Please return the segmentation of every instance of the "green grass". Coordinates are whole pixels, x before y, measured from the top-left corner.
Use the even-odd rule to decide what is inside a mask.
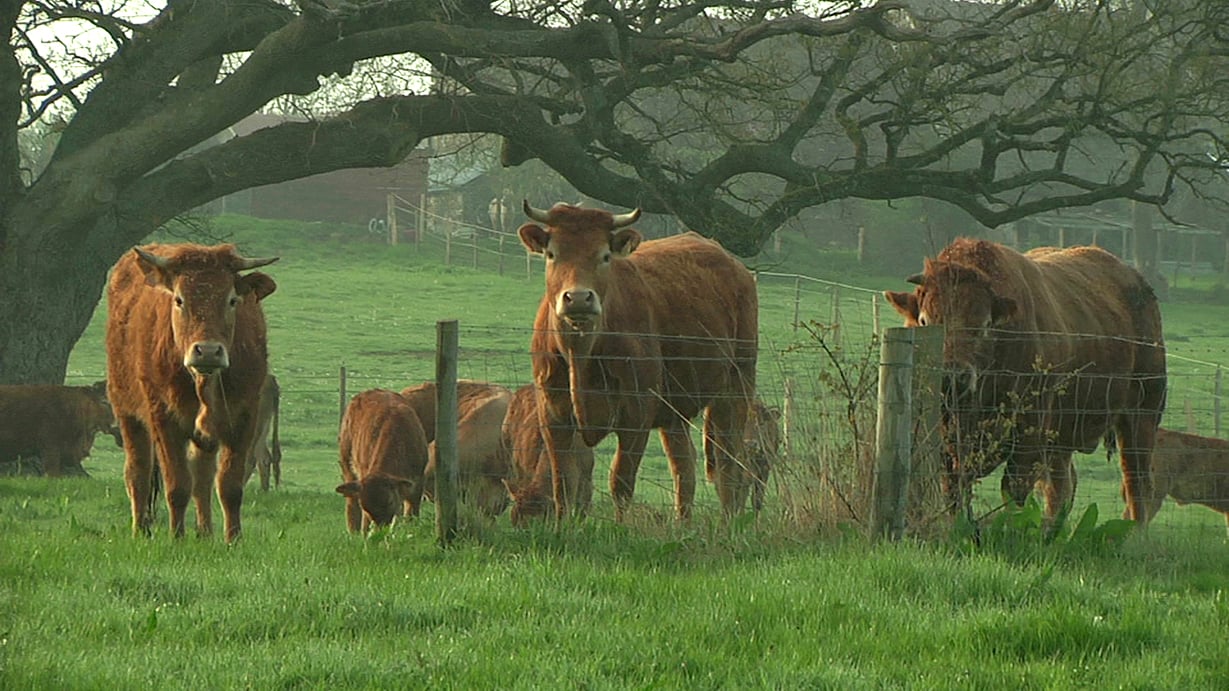
[[[695,521],[681,527],[670,518],[670,479],[655,441],[642,469],[632,521],[615,525],[600,467],[592,518],[559,530],[475,521],[454,549],[436,547],[430,504],[420,519],[368,540],[345,533],[335,446],[339,407],[338,369],[346,367],[349,395],[372,386],[402,387],[434,376],[435,321],[457,317],[461,326],[461,375],[514,385],[529,382],[528,329],[541,289],[540,263],[527,278],[523,260],[508,261],[502,278],[488,255],[476,271],[458,249],[446,268],[439,245],[386,247],[369,242],[359,229],[223,218],[216,225],[251,255],[281,255],[268,270],[280,287],[267,301],[272,366],[283,385],[284,486],[267,494],[250,488],[244,504],[244,537],[229,548],[218,538],[171,541],[162,509],[151,541],[131,538],[120,451],[101,437],[87,465],[93,479],[0,478],[0,688],[544,688],[1223,688],[1229,685],[1229,560],[1223,518],[1201,506],[1166,507],[1146,535],[1133,536],[1120,551],[959,549],[945,540],[872,546],[859,536],[857,520],[816,517],[833,504],[831,477],[851,480],[858,452],[844,430],[845,402],[831,391],[832,362],[793,321],[797,294],[799,319],[815,321],[846,368],[867,357],[873,294],[843,288],[820,284],[762,277],[761,394],[779,406],[787,378],[793,384],[802,440],[799,457],[777,470],[765,515],[721,523],[711,490],[701,482]],[[1171,353],[1202,362],[1229,362],[1229,305],[1174,303],[1164,306]],[[1097,454],[1079,459],[1078,511],[1095,501],[1104,521],[1121,511],[1117,468]],[[1192,362],[1175,377],[1168,425],[1184,427],[1184,398],[1197,424],[1210,423],[1211,370]],[[101,309],[72,357],[70,382],[93,381],[104,373]],[[899,281],[862,276],[842,281],[869,288],[899,287]],[[984,484],[987,507],[998,490],[993,477]],[[841,334],[828,330],[836,313]]]

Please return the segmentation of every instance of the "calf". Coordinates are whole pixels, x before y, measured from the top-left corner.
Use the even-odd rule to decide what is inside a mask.
[[[0,385],[0,464],[38,456],[44,472],[47,476],[86,475],[81,465],[83,459],[89,455],[97,432],[112,432],[116,420],[106,397],[106,382],[102,381],[90,386],[25,385]]]
[[[426,435],[416,413],[405,398],[396,392],[380,389],[373,389],[358,394],[351,399],[344,414],[339,434],[339,461],[343,482],[335,490],[346,497],[346,520],[350,532],[367,531],[373,523],[379,526],[390,525],[397,515],[414,516],[418,514],[424,487],[423,477],[428,456]]]
[[[554,509],[551,462],[545,446],[537,410],[537,395],[534,385],[519,387],[512,396],[502,428],[502,440],[512,459],[512,477],[505,483],[513,501],[510,517],[514,525],[523,525],[528,519],[545,516]],[[582,514],[587,513],[592,500],[594,457],[593,449],[574,438],[571,446],[579,474],[579,482],[575,505]]]
[[[762,509],[771,467],[779,455],[781,442],[780,413],[778,409],[769,407],[762,401],[756,398],[749,412],[747,424],[744,435],[745,461],[753,481],[751,495],[752,508],[757,512]]]
[[[1148,515],[1153,515],[1160,509],[1166,495],[1172,498],[1180,505],[1197,503],[1224,514],[1229,530],[1229,441],[1159,428],[1157,432],[1151,465],[1153,487],[1147,501]],[[1107,450],[1111,452],[1112,439],[1107,439]]]

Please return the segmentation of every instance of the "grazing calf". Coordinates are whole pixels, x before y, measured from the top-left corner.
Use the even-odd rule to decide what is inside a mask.
[[[97,432],[110,432],[114,429],[115,418],[106,397],[106,381],[89,386],[26,385],[0,385],[0,463],[8,463],[37,456],[41,462],[43,471],[47,476],[86,475],[81,463],[91,450]]]
[[[507,507],[508,495],[504,483],[511,473],[511,456],[502,444],[501,429],[512,394],[504,387],[495,384],[461,379],[457,384],[458,413],[457,418],[457,455],[460,501],[475,507],[486,516],[497,516]],[[436,387],[434,382],[427,382],[401,391],[422,418],[431,420],[430,428],[426,430],[430,451],[430,461],[427,468],[425,490],[429,499],[433,500],[436,461],[435,432],[437,414],[436,405]]]
[[[744,436],[745,459],[754,482],[751,493],[751,505],[756,512],[762,509],[770,471],[780,453],[781,435],[780,421],[781,415],[778,409],[769,407],[762,401],[756,398],[749,413],[746,430]]]
[[[151,497],[155,457],[161,465],[172,535],[182,537],[188,500],[195,500],[197,533],[203,535],[212,533],[211,491],[214,485],[222,505],[226,541],[240,537],[244,473],[256,432],[260,391],[267,373],[266,323],[260,302],[277,288],[273,280],[262,272],[241,273],[277,260],[241,258],[233,245],[209,246],[182,244],[139,246],[116,263],[108,285],[106,344],[108,367],[108,396],[119,422],[126,454],[125,477],[132,509],[134,534],[150,534],[152,520]]]
[[[1203,505],[1225,515],[1228,531],[1229,527],[1229,441],[1159,428],[1152,454],[1152,490],[1147,503],[1150,516],[1159,511],[1166,496],[1173,498],[1179,505],[1194,503]],[[1113,454],[1113,438],[1106,438],[1107,454]]]
[[[245,469],[244,482],[245,486],[255,471],[259,471],[261,491],[269,491],[271,483],[271,475],[274,485],[280,488],[282,451],[280,446],[279,429],[280,407],[280,386],[275,376],[269,373],[260,392],[260,404],[258,410],[258,426],[255,441]]]
[[[358,394],[351,399],[344,414],[339,434],[339,462],[343,482],[335,490],[346,497],[346,517],[348,529],[352,532],[367,531],[373,523],[379,526],[390,525],[397,515],[416,516],[420,507],[424,483],[423,478],[428,456],[426,435],[416,413],[405,398],[396,392],[380,389],[372,389]]]
[[[513,501],[510,517],[513,525],[523,525],[526,520],[544,516],[553,511],[552,480],[550,458],[545,448],[537,408],[537,394],[534,385],[530,384],[517,389],[512,396],[502,428],[503,443],[509,451],[512,461],[512,477],[505,483]],[[579,474],[579,487],[576,499],[577,510],[582,515],[586,514],[592,501],[594,456],[593,451],[577,438],[572,444]]]

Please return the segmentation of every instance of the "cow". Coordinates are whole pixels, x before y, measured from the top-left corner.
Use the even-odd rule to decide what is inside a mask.
[[[381,389],[370,389],[351,398],[343,415],[338,440],[340,469],[343,481],[335,490],[346,498],[346,521],[350,533],[366,532],[373,526],[389,526],[397,516],[418,516],[424,489],[424,474],[428,459],[426,434],[416,412],[407,399],[397,392]]]
[[[48,476],[87,475],[80,463],[90,453],[97,432],[112,432],[116,421],[106,396],[106,381],[101,381],[89,386],[27,385],[0,385],[0,463],[12,463],[19,459],[28,460],[35,456],[39,457],[43,473]]]
[[[522,208],[530,220],[517,231],[527,250],[545,257],[545,290],[534,321],[531,342],[534,381],[539,395],[538,407],[552,469],[552,492],[557,521],[576,507],[581,473],[573,451],[577,439],[590,448],[613,432],[619,441],[609,477],[617,521],[622,519],[633,498],[636,476],[651,430],[658,428],[674,480],[676,513],[681,521],[689,518],[695,491],[695,452],[690,433],[691,421],[703,410],[706,477],[714,484],[725,515],[736,513],[744,505],[752,479],[740,459],[747,412],[754,397],[758,343],[758,305],[755,280],[750,271],[714,241],[692,232],[646,241],[631,225],[639,218],[640,210],[619,214],[558,203],[548,210],[535,209],[525,200]]]
[[[244,475],[244,486],[248,483],[253,474],[259,471],[261,491],[269,491],[271,484],[271,475],[273,485],[280,488],[282,453],[279,434],[280,404],[280,386],[275,375],[268,374],[260,392],[260,401],[258,409],[258,425],[255,441],[247,462]]]
[[[543,516],[553,509],[553,491],[550,458],[545,448],[538,416],[536,387],[531,383],[518,388],[512,395],[502,427],[502,440],[512,459],[512,477],[505,483],[513,502],[509,517],[514,525],[523,525],[530,519]],[[584,516],[592,501],[594,455],[592,449],[586,446],[578,439],[572,439],[572,448],[577,463],[578,489],[576,500],[577,513]]]
[[[240,537],[244,472],[257,429],[260,394],[267,372],[267,334],[261,301],[275,291],[276,283],[265,273],[250,270],[276,262],[277,258],[243,258],[231,244],[209,246],[188,243],[135,247],[115,264],[107,287],[108,317],[105,336],[108,372],[108,396],[119,422],[125,450],[125,479],[132,509],[134,534],[151,534],[150,502],[155,457],[161,466],[172,536],[184,536],[187,501],[195,499],[197,534],[212,534],[211,491],[215,484],[224,515],[225,540],[229,543]]]
[[[1159,511],[1166,496],[1173,498],[1180,505],[1197,503],[1224,514],[1229,530],[1229,441],[1161,428],[1157,430],[1151,461],[1152,490],[1146,501],[1149,515],[1154,516]],[[1107,457],[1112,457],[1115,442],[1112,435],[1106,438]]]
[[[744,434],[744,444],[747,465],[754,481],[751,490],[751,506],[757,512],[762,510],[770,472],[772,467],[779,455],[781,442],[780,413],[779,409],[770,407],[757,397],[750,409]]]
[[[497,384],[460,379],[457,383],[457,458],[460,500],[475,507],[486,516],[493,517],[503,512],[508,505],[508,494],[504,484],[511,472],[511,455],[502,443],[501,430],[511,397],[509,390]],[[404,389],[402,393],[423,419],[432,421],[426,432],[429,443],[429,461],[426,472],[426,494],[433,500],[437,457],[435,440],[436,400],[436,386],[434,382]]]
[[[1044,490],[1046,516],[1050,521],[1071,506],[1075,479],[1071,455],[1076,451],[1091,452],[1110,428],[1124,444],[1121,462],[1129,516],[1141,526],[1149,521],[1150,455],[1165,402],[1166,370],[1160,311],[1153,290],[1138,272],[1098,247],[1040,248],[1024,254],[998,243],[961,237],[924,264],[924,271],[907,279],[917,286],[913,292],[884,291],[885,298],[904,318],[906,326],[944,325],[944,435],[948,443],[945,484],[952,510],[968,509],[972,482],[1005,463],[1002,492],[1022,504],[1038,478]]]

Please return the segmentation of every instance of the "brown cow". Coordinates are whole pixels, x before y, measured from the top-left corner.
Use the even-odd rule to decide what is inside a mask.
[[[1180,506],[1190,503],[1201,504],[1225,515],[1227,526],[1229,530],[1229,441],[1159,428],[1152,454],[1152,491],[1147,500],[1148,514],[1153,517],[1159,511],[1166,496],[1173,498]],[[1112,454],[1113,437],[1106,439],[1107,455]]]
[[[485,515],[493,517],[503,512],[508,503],[508,493],[504,484],[511,471],[511,456],[502,444],[501,429],[511,395],[506,388],[495,384],[460,379],[457,383],[458,412],[457,425],[457,459],[461,501],[474,506]],[[436,460],[435,434],[436,406],[436,387],[433,381],[402,390],[420,416],[431,421],[430,429],[426,431],[429,442],[430,459],[426,473],[426,493],[433,501]]]
[[[771,408],[757,398],[750,411],[744,436],[747,464],[754,481],[751,493],[751,503],[754,510],[758,512],[762,509],[771,467],[779,456],[781,443],[780,412],[777,408]]]
[[[260,402],[258,410],[258,426],[254,443],[245,468],[244,481],[245,486],[254,473],[259,471],[261,491],[269,491],[271,484],[271,475],[274,486],[280,487],[282,453],[279,434],[280,402],[280,386],[275,376],[269,373],[260,392]]]
[[[521,226],[517,232],[528,250],[546,256],[546,288],[535,319],[531,345],[535,383],[552,466],[553,499],[557,518],[563,518],[578,496],[580,476],[573,450],[577,431],[584,445],[591,447],[613,432],[619,441],[609,480],[617,518],[621,519],[632,501],[637,473],[651,429],[659,429],[674,479],[676,512],[682,520],[689,516],[695,489],[695,454],[689,422],[704,410],[704,442],[707,477],[715,483],[720,504],[727,515],[741,510],[752,482],[740,461],[746,414],[754,396],[758,339],[758,301],[753,274],[718,244],[693,232],[647,242],[630,226],[639,216],[639,210],[619,215],[562,204],[543,212],[524,202],[524,211],[533,222]]]
[[[118,261],[109,280],[106,340],[108,363],[108,395],[121,427],[126,455],[125,477],[132,508],[134,533],[150,534],[152,519],[149,505],[155,456],[161,465],[172,535],[182,537],[188,500],[195,499],[197,533],[212,533],[211,489],[214,485],[222,505],[226,541],[231,542],[240,535],[244,471],[256,433],[260,391],[267,373],[266,325],[260,301],[276,290],[276,283],[262,272],[239,273],[272,263],[276,258],[244,259],[233,245],[209,246],[182,244],[138,247]]]
[[[424,485],[424,473],[428,458],[426,435],[416,413],[405,397],[395,392],[382,389],[372,389],[358,394],[351,399],[343,416],[339,434],[339,461],[343,482],[335,490],[346,497],[346,520],[350,532],[367,531],[371,525],[386,526],[398,515],[415,516],[419,513]]]
[[[513,394],[502,428],[503,443],[512,457],[512,477],[506,484],[513,501],[510,518],[514,525],[522,525],[529,519],[544,516],[553,507],[550,457],[545,448],[538,415],[536,387],[531,384],[518,388]],[[579,486],[576,501],[577,512],[583,516],[587,512],[592,500],[594,452],[579,439],[573,439],[572,448],[577,464]]]
[[[81,464],[92,449],[96,432],[109,432],[114,428],[115,418],[106,397],[106,382],[102,381],[90,386],[25,385],[0,385],[0,463],[8,463],[37,456],[41,462],[43,472],[48,476],[87,475]]]
[[[1149,459],[1165,400],[1166,370],[1160,311],[1152,289],[1138,272],[1097,247],[1041,248],[1025,254],[989,241],[961,238],[927,261],[924,272],[908,279],[919,286],[911,293],[885,291],[885,297],[905,318],[906,326],[945,325],[945,435],[949,442],[947,485],[953,508],[967,507],[972,482],[1006,461],[1002,490],[1021,503],[1039,476],[1045,490],[1046,512],[1050,519],[1070,506],[1074,490],[1073,451],[1091,452],[1110,428],[1126,443],[1121,463],[1130,517],[1143,525],[1148,521]]]

